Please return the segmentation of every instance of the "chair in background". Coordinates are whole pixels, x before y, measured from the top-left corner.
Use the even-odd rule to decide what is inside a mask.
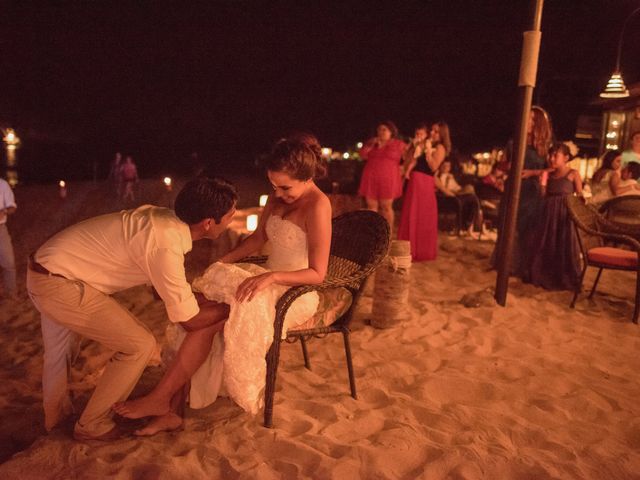
[[[325,280],[320,285],[303,285],[290,288],[277,302],[274,326],[274,339],[266,357],[267,368],[265,394],[264,426],[270,428],[272,424],[275,387],[282,337],[283,323],[287,312],[295,299],[307,292],[316,291],[320,292],[342,287],[348,290],[352,297],[351,306],[330,325],[306,326],[301,330],[288,330],[285,342],[292,343],[300,339],[306,369],[310,369],[307,341],[313,338],[322,338],[333,333],[342,333],[351,393],[352,398],[357,398],[355,379],[353,368],[349,338],[350,331],[349,326],[365,281],[387,255],[390,241],[390,229],[386,220],[377,213],[366,210],[360,210],[339,215],[332,220],[332,237],[328,270]],[[254,257],[243,261],[263,263],[266,257]]]
[[[593,208],[584,204],[581,198],[574,196],[568,196],[567,201],[568,210],[576,230],[579,244],[583,259],[583,268],[581,273],[579,285],[575,292],[570,307],[574,308],[578,296],[582,289],[582,285],[587,268],[591,266],[599,269],[588,299],[593,297],[603,269],[623,270],[636,272],[636,286],[635,303],[632,321],[637,324],[640,310],[640,243],[630,236],[617,233],[612,233],[609,227],[610,223]],[[617,245],[626,245],[629,249],[607,246],[607,242],[612,242]]]
[[[499,207],[503,194],[502,192],[490,185],[485,184],[481,181],[477,181],[475,185],[476,193],[479,199],[481,208],[483,213],[484,220],[490,222],[491,228],[497,228],[498,224],[499,211]]]
[[[615,232],[629,235],[640,241],[640,195],[625,195],[612,198],[605,202],[599,207],[599,212],[613,225],[611,225]]]
[[[447,196],[438,191],[436,195],[437,204],[439,220],[446,215],[450,215],[453,214],[454,218],[454,224],[455,234],[459,235],[462,229],[463,207],[462,203],[457,196]],[[448,222],[444,225],[449,226]],[[453,229],[449,228],[447,229],[450,231]]]

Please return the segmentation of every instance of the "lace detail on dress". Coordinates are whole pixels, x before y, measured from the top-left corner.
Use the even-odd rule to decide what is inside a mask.
[[[293,271],[308,268],[308,247],[306,233],[296,224],[277,215],[271,215],[267,222],[266,229],[268,238],[272,245],[272,251],[266,264],[269,270],[286,271]]]
[[[203,293],[208,299],[230,304],[230,314],[224,329],[224,347],[216,334],[209,357],[192,378],[190,394],[190,407],[202,408],[214,402],[222,383],[229,395],[246,411],[256,414],[262,404],[266,373],[266,353],[272,342],[276,302],[290,286],[274,285],[258,293],[250,302],[238,303],[234,300],[238,285],[247,278],[269,271],[255,264],[233,264],[213,263],[201,276],[193,280],[193,289]],[[267,234],[273,246],[268,265],[273,269],[284,271],[298,270],[308,267],[308,250],[305,232],[293,223],[278,216],[270,216],[266,226]],[[320,300],[316,292],[310,292],[298,298],[290,308],[285,319],[283,333],[283,339],[288,329],[304,323],[315,314]],[[177,339],[176,350],[185,335],[174,335]]]

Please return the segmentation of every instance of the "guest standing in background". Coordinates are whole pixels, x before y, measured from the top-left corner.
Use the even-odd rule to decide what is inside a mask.
[[[3,296],[6,298],[17,299],[16,274],[15,257],[11,239],[6,224],[8,216],[16,211],[17,206],[15,200],[13,192],[10,186],[4,179],[0,178],[0,268],[2,272],[3,288]]]
[[[119,173],[120,180],[123,190],[122,199],[134,201],[135,200],[134,191],[134,185],[139,182],[137,168],[131,156],[127,156],[124,163],[121,165]]]
[[[378,124],[376,131],[376,136],[368,140],[360,150],[361,157],[366,161],[358,193],[365,198],[368,209],[380,213],[389,223],[392,231],[394,227],[394,212],[392,206],[393,200],[402,196],[402,171],[401,162],[403,154],[406,148],[406,144],[397,138],[398,130],[394,123],[390,121],[383,121]]]
[[[546,111],[538,106],[532,106],[527,129],[527,140],[522,177],[520,197],[517,211],[516,236],[514,240],[513,251],[511,262],[511,272],[518,276],[527,275],[527,269],[529,264],[527,247],[530,242],[530,236],[537,221],[539,213],[541,199],[540,178],[546,167],[546,158],[548,150],[551,146],[553,137],[551,121]],[[491,260],[494,265],[502,253],[504,238],[503,234],[506,215],[506,202],[501,202],[499,216],[499,237]],[[507,148],[508,161],[512,163],[514,153],[513,148]],[[511,188],[512,178],[508,178],[506,184],[507,195]]]
[[[108,177],[108,181],[113,183],[116,191],[116,195],[119,199],[121,195],[120,170],[122,163],[122,156],[120,152],[116,152],[113,160],[110,165],[110,168]]]
[[[411,145],[405,155],[405,160],[408,164],[404,175],[409,181],[403,204],[398,235],[398,239],[410,241],[413,261],[422,261],[435,260],[437,253],[438,213],[435,192],[434,174],[451,150],[451,144],[448,125],[443,122],[433,124],[429,136],[426,125],[419,125],[416,129]]]
[[[531,264],[528,269],[530,277],[523,280],[550,290],[574,290],[579,287],[580,271],[579,248],[575,231],[571,223],[565,197],[575,194],[582,195],[582,182],[578,171],[572,169],[567,165],[571,157],[569,147],[561,142],[554,145],[550,151],[550,162],[552,170],[549,172],[545,170],[541,177],[541,189],[543,197],[541,213],[534,227],[531,246]]]

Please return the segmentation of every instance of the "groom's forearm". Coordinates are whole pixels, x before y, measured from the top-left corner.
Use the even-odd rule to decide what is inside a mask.
[[[216,303],[212,302],[207,304],[201,305],[199,313],[187,321],[179,323],[185,330],[189,332],[217,325],[221,331],[225,322],[229,315],[229,305],[224,303]]]
[[[265,239],[261,231],[256,231],[245,239],[235,248],[221,257],[218,261],[225,263],[233,263],[241,259],[258,252],[265,243]]]

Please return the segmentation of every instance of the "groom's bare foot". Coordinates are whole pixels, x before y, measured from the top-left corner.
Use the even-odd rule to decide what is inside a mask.
[[[159,401],[158,399],[148,395],[137,399],[123,402],[119,402],[113,405],[112,410],[123,417],[134,419],[150,416],[162,416],[168,414],[170,411],[170,406],[168,401]]]
[[[175,413],[171,412],[165,415],[154,417],[147,426],[134,432],[135,436],[151,436],[164,431],[173,431],[181,429],[183,425],[183,419]]]

